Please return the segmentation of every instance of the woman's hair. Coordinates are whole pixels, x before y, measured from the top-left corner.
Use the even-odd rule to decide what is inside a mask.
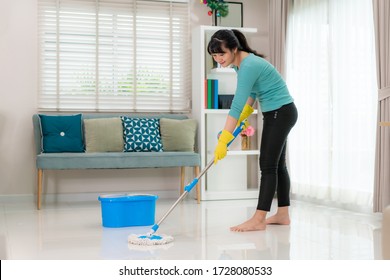
[[[211,38],[208,44],[207,50],[210,55],[214,53],[224,53],[222,47],[232,50],[236,48],[241,51],[246,51],[244,52],[252,53],[257,56],[264,58],[264,55],[258,53],[254,50],[250,48],[247,42],[246,38],[243,33],[238,30],[234,29],[230,30],[226,29],[221,29],[214,33]]]

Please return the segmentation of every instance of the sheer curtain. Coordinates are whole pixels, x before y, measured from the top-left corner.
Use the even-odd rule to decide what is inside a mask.
[[[375,94],[376,86],[373,19],[371,0],[294,0],[290,12],[287,45],[287,82],[299,110],[299,120],[290,135],[289,146],[290,167],[293,197],[326,203],[349,208],[363,208],[368,209],[372,207],[374,171],[376,118],[377,102]]]

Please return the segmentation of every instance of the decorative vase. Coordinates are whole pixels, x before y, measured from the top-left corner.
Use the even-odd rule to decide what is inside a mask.
[[[245,135],[241,135],[241,149],[244,150],[249,150],[250,148],[250,137],[249,137]]]

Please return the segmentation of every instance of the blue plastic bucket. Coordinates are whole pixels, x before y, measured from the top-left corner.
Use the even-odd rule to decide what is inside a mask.
[[[142,194],[114,194],[110,195],[102,195],[98,198],[101,203],[102,223],[104,227],[119,227],[142,226],[154,225],[155,221],[155,207],[158,196],[154,195]]]

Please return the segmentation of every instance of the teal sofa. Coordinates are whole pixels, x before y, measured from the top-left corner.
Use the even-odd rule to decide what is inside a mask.
[[[42,185],[44,170],[59,170],[82,169],[123,169],[146,168],[158,168],[181,167],[181,181],[180,192],[184,192],[185,171],[185,167],[193,167],[195,176],[199,176],[200,158],[200,154],[196,152],[196,148],[192,151],[173,151],[151,152],[69,152],[43,152],[43,142],[41,119],[39,114],[33,114],[33,125],[35,145],[36,157],[37,176],[38,180],[37,185],[37,208],[41,210],[41,198],[43,189]],[[131,113],[118,113],[116,114],[81,114],[82,121],[89,119],[106,118],[112,118],[119,117],[124,115],[133,118],[156,118],[158,119],[165,118],[177,120],[184,120],[189,118],[183,114],[166,114],[146,115]],[[197,198],[197,202],[200,203],[200,188],[199,183],[196,186]]]

